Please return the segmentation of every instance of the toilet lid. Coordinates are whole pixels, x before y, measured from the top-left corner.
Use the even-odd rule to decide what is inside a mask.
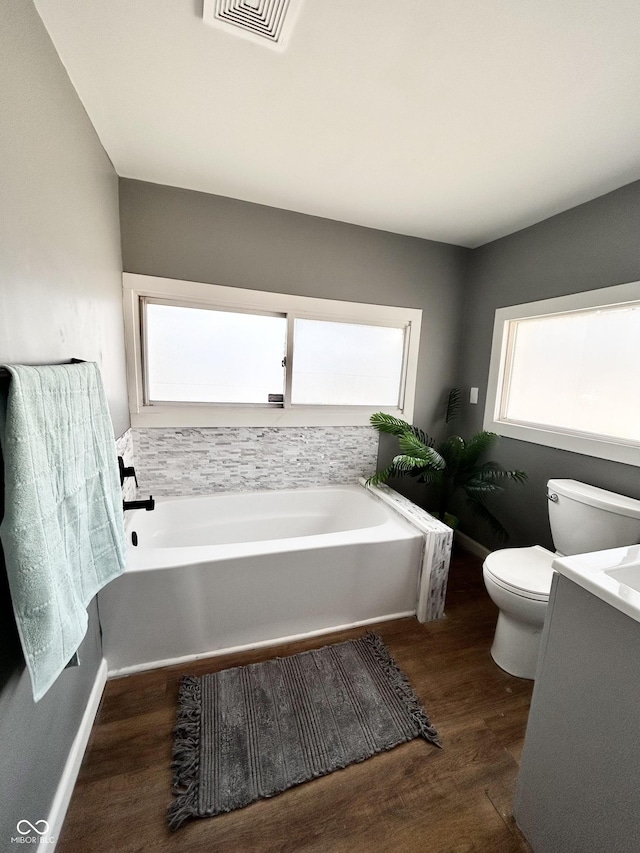
[[[533,546],[524,548],[503,549],[492,553],[485,560],[484,567],[498,581],[517,590],[548,596],[550,591],[553,574],[552,563],[557,555],[540,546]]]

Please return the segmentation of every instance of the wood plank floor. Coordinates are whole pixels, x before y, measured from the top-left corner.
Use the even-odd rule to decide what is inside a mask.
[[[511,805],[533,683],[508,676],[492,662],[489,653],[497,612],[484,590],[480,560],[461,551],[452,560],[445,619],[425,626],[409,618],[374,626],[412,682],[445,742],[441,751],[421,739],[240,810],[217,817],[192,821],[173,834],[167,829],[165,812],[170,800],[170,760],[179,680],[184,673],[199,674],[317,647],[361,635],[361,629],[269,649],[210,659],[187,666],[167,668],[108,682],[57,849],[59,853],[129,853],[140,851],[207,853],[357,853],[521,853],[530,849],[513,823]]]

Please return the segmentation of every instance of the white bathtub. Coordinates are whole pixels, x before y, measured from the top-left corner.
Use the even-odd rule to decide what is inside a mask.
[[[423,549],[422,533],[360,486],[157,499],[155,511],[136,510],[126,514],[127,571],[98,593],[104,652],[112,675],[140,670],[410,615],[415,613]]]

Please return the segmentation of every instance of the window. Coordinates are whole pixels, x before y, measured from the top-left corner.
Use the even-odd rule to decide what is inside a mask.
[[[640,282],[497,310],[496,315],[485,421],[485,427],[506,436],[640,466]]]
[[[286,351],[286,318],[282,317],[211,310],[145,301],[144,305],[143,326],[146,332],[146,397],[148,403],[169,402],[224,403],[257,404],[267,402],[271,395],[284,395],[284,362]],[[250,341],[250,347],[238,344]]]
[[[382,410],[412,420],[421,316],[420,310],[310,298],[124,274],[127,356],[132,426],[279,425],[368,424],[372,412]]]
[[[294,319],[294,345],[295,357],[293,365],[292,404],[356,405],[401,408],[400,397],[404,356],[405,328],[399,328],[303,319]]]

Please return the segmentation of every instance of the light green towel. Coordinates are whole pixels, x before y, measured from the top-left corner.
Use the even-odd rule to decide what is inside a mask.
[[[86,632],[88,620],[86,607],[98,591],[124,570],[124,538],[122,504],[114,436],[99,369],[93,362],[39,367],[7,365],[12,377],[0,396],[0,439],[4,460],[5,482],[5,513],[0,529],[15,616],[36,702],[46,693],[77,649]]]

